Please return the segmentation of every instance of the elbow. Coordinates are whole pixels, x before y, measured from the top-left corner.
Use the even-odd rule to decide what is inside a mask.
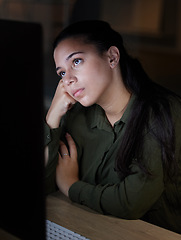
[[[139,204],[140,205],[136,204],[128,204],[125,206],[119,206],[117,209],[117,210],[114,215],[117,217],[128,220],[135,220],[139,219],[143,217],[147,211],[148,210],[144,208],[144,207]]]

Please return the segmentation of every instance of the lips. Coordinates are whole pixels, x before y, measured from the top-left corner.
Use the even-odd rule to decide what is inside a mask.
[[[73,92],[73,96],[77,98],[78,97],[79,97],[84,90],[84,88],[79,88],[81,89],[78,89]]]

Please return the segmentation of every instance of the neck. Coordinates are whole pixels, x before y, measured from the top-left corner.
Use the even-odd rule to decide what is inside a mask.
[[[112,105],[107,106],[107,108],[104,108],[106,115],[108,119],[112,126],[114,126],[115,122],[117,122],[123,115],[126,109],[130,99],[131,96],[132,95],[128,92],[124,94],[124,97],[123,94],[120,98],[116,98],[118,99],[112,101],[115,101],[114,103],[112,102]]]
[[[122,81],[122,79],[120,80],[119,78],[119,80],[115,82],[115,84],[112,83],[110,88],[108,89],[106,97],[102,103],[103,104],[99,104],[105,111],[107,117],[112,126],[114,126],[114,123],[118,121],[123,115],[129,102],[131,95],[131,94],[125,87]]]

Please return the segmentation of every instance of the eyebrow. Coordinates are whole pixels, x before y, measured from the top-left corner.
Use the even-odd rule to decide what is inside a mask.
[[[85,52],[79,51],[75,52],[74,52],[69,55],[66,59],[66,61],[67,61],[73,57],[73,56],[77,54],[83,53]],[[57,72],[60,68],[61,70],[61,67],[57,67],[56,70]]]

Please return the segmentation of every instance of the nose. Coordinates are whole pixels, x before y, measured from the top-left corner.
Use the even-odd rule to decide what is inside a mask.
[[[76,76],[75,76],[71,73],[66,73],[66,74],[63,79],[63,82],[68,86],[75,83],[76,81],[77,83],[77,79]]]

